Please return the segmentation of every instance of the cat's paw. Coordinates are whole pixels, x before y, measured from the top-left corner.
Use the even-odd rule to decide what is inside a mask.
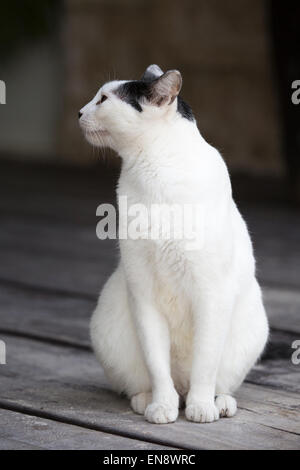
[[[215,404],[210,402],[206,402],[197,402],[188,404],[185,411],[186,418],[191,421],[202,423],[210,423],[219,419],[219,411]]]
[[[146,420],[152,423],[159,424],[165,424],[170,423],[176,421],[178,414],[178,406],[166,405],[168,404],[157,402],[153,402],[147,406],[145,413]]]
[[[235,399],[231,396],[226,394],[221,394],[216,397],[215,404],[219,411],[220,417],[231,417],[235,415],[237,410],[237,403]]]
[[[147,407],[151,402],[152,398],[152,393],[150,392],[142,392],[132,396],[131,401],[131,406],[133,410],[135,413],[144,415],[145,411]]]

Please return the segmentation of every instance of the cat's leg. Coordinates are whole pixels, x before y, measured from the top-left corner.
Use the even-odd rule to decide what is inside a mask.
[[[170,335],[168,322],[161,312],[157,309],[157,300],[155,286],[155,272],[152,264],[149,260],[153,254],[149,249],[149,243],[144,241],[124,240],[120,246],[123,266],[126,273],[126,282],[128,290],[129,305],[143,357],[150,380],[151,386],[150,390],[144,390],[152,392],[152,401],[146,406],[145,417],[150,422],[161,424],[175,421],[178,415],[179,397],[175,389],[171,375],[170,352]]]
[[[233,304],[231,283],[230,278],[223,279],[218,282],[218,275],[213,279],[207,279],[208,283],[201,282],[198,286],[191,286],[192,290],[191,299],[194,322],[194,335],[192,369],[190,379],[190,389],[187,396],[185,413],[188,420],[204,423],[218,420],[220,412],[215,402],[215,395],[217,374],[225,341],[229,327]]]
[[[129,308],[127,283],[122,269],[120,266],[108,280],[101,293],[98,304],[92,317],[90,329],[92,343],[96,356],[100,362],[114,390],[126,393],[131,400],[131,406],[136,413],[146,413],[146,417],[149,421],[157,423],[167,423],[175,420],[178,414],[178,396],[174,388],[170,373],[169,346],[169,333],[166,321],[152,306],[144,310],[145,300],[141,293],[140,301],[134,302],[137,310],[134,316]],[[141,336],[141,340],[138,339],[138,331]],[[141,319],[134,322],[134,317]],[[147,360],[143,359],[146,354]]]
[[[145,410],[145,416],[148,421],[158,424],[173,422],[178,418],[179,398],[174,386],[171,376],[170,365],[170,342],[168,325],[166,320],[157,310],[155,306],[147,295],[144,289],[142,293],[136,285],[131,300],[132,310],[144,357],[151,380],[152,389],[151,402],[147,406]],[[141,402],[150,397],[141,397]]]

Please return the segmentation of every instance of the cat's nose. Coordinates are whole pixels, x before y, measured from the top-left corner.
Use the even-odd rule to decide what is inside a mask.
[[[78,115],[78,119],[80,119],[83,113],[82,114],[79,110]]]

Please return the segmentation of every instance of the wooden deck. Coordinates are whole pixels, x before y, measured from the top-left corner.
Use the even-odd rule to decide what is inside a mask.
[[[0,164],[0,214],[1,220],[0,243],[0,308],[1,312],[0,339],[7,343],[7,365],[0,365],[0,449],[293,449],[300,448],[300,365],[292,365],[292,342],[300,337],[300,212],[280,205],[273,206],[241,202],[241,208],[248,222],[258,258],[258,274],[264,288],[265,300],[272,328],[270,343],[260,364],[255,367],[237,394],[239,409],[235,417],[204,425],[187,422],[183,416],[174,424],[160,426],[149,424],[130,410],[128,401],[112,393],[90,349],[88,333],[88,324],[99,290],[117,262],[118,255],[115,243],[98,241],[95,234],[96,219],[95,212],[98,204],[114,200],[115,175],[106,169],[93,173],[87,171],[63,170],[13,164]]]

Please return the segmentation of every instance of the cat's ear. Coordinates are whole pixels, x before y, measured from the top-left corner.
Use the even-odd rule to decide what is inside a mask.
[[[155,105],[160,106],[164,104],[171,104],[178,95],[180,91],[182,84],[182,76],[178,70],[170,70],[165,73],[154,81],[151,86],[151,102]]]
[[[148,66],[143,75],[141,78],[141,80],[149,81],[153,80],[163,75],[163,72],[159,66],[155,64],[151,64],[153,65]]]

